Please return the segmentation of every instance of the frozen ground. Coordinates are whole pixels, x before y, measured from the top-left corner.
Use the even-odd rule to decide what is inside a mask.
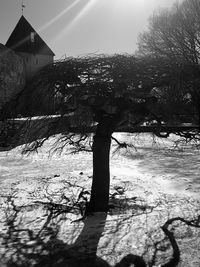
[[[8,266],[7,261],[18,263],[18,265],[8,265],[16,266],[33,266],[37,261],[40,266],[92,266],[87,259],[95,255],[96,266],[131,266],[124,264],[140,256],[137,261],[144,260],[148,266],[161,266],[170,261],[172,254],[171,244],[161,228],[168,219],[180,217],[190,221],[196,219],[200,213],[200,180],[199,175],[200,171],[199,150],[194,147],[174,147],[174,141],[156,139],[147,134],[130,136],[119,134],[118,138],[132,142],[136,148],[111,155],[111,193],[117,195],[111,199],[112,208],[108,214],[96,214],[83,221],[76,220],[82,217],[77,213],[72,214],[65,212],[55,216],[54,206],[47,210],[44,203],[64,203],[65,199],[69,198],[76,202],[78,196],[83,188],[90,189],[92,172],[92,155],[85,153],[70,155],[64,152],[61,156],[57,155],[49,156],[49,149],[52,139],[44,146],[38,154],[33,154],[28,157],[19,153],[20,148],[0,152],[1,215],[1,247],[2,259],[0,266]],[[185,223],[176,220],[171,227],[180,249],[181,255],[178,265],[168,265],[171,266],[200,267],[200,230],[196,227],[190,227]],[[117,187],[122,189],[122,194],[117,194]]]

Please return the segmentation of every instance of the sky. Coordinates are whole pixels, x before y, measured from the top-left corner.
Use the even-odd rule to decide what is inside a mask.
[[[158,9],[171,7],[177,0],[23,0],[0,0],[0,43],[5,44],[15,26],[22,15],[22,3],[24,2],[23,14],[32,26],[35,29],[56,55],[55,58],[59,59],[70,56],[80,56],[92,53],[104,53],[108,54],[123,53],[128,53],[133,54],[137,48],[138,34],[144,31],[148,26],[148,18]]]

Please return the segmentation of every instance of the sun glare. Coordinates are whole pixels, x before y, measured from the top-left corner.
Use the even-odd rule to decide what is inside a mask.
[[[68,24],[66,28],[65,29],[65,30],[69,30],[75,26],[75,24],[77,24],[81,19],[82,18],[84,17],[95,4],[98,0],[88,0],[88,2],[83,7],[77,14],[73,19],[74,20],[71,20],[70,24]]]
[[[76,16],[74,16],[72,20],[67,24],[65,28],[59,32],[59,35],[57,35],[56,39],[58,42],[58,39],[62,38],[64,34],[68,33],[69,31],[73,29],[78,22],[85,16],[86,16],[89,11],[98,0],[88,0],[82,8],[80,8],[79,12],[77,12]],[[78,8],[78,5],[77,6]]]
[[[52,19],[45,24],[37,30],[39,31],[37,32],[41,32],[43,31],[49,27],[54,23],[64,16],[65,15],[70,12],[73,7],[74,9],[77,4],[78,6],[78,2],[79,4],[81,0],[75,0],[75,1],[61,12]]]
[[[60,33],[56,36],[56,40],[62,38],[63,34],[65,34],[72,30],[83,17],[87,15],[87,14],[95,4],[97,4],[98,0],[89,0],[85,1],[85,5],[82,5],[81,9],[80,7],[83,2],[80,0],[75,0],[73,3],[46,24],[42,26],[39,30],[39,31],[43,31],[69,12],[74,8],[79,9],[79,10],[72,20],[65,25],[67,26],[58,32]],[[119,19],[124,17],[125,19],[127,15],[128,15],[134,10],[141,8],[144,4],[145,0],[108,0],[101,0],[102,1],[101,3],[109,8],[110,8],[110,17],[117,15]]]
[[[84,49],[81,43],[82,41],[85,46],[85,51],[88,51],[87,47],[92,46],[92,50],[97,51],[104,51],[105,46],[110,51],[127,51],[131,50],[133,40],[129,37],[133,27],[140,27],[136,25],[142,20],[144,11],[146,11],[147,7],[145,3],[150,2],[155,0],[76,0],[62,12],[45,25],[44,24],[43,29],[53,23],[60,18],[63,17],[63,22],[66,17],[66,22],[53,37],[51,41],[52,46],[56,43],[61,43],[65,42],[72,43],[72,37],[74,41],[73,45],[74,47],[79,47],[78,51],[81,51],[80,47]],[[66,16],[67,13],[70,12],[70,16]],[[90,39],[90,44],[86,42]],[[137,38],[136,35],[132,38]],[[120,46],[120,49],[116,48]],[[81,55],[81,52],[77,53]]]

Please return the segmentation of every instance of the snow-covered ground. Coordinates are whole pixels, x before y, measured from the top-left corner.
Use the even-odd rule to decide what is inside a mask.
[[[4,235],[0,235],[2,242],[1,249],[3,257],[1,266],[6,266],[7,259],[14,257],[13,262],[19,253],[21,262],[25,259],[24,244],[29,244],[29,249],[37,248],[34,253],[40,255],[42,250],[44,255],[55,252],[55,246],[60,251],[69,251],[69,257],[59,254],[60,264],[55,266],[86,266],[79,263],[84,261],[85,255],[97,255],[96,260],[101,263],[97,266],[114,266],[124,259],[130,254],[140,256],[150,266],[160,266],[169,261],[172,254],[171,246],[167,246],[167,241],[161,228],[168,219],[178,217],[190,220],[196,218],[200,213],[200,179],[199,175],[200,171],[199,150],[194,146],[175,147],[174,138],[162,140],[147,134],[134,135],[116,134],[115,137],[122,141],[134,143],[134,148],[123,150],[115,154],[111,154],[111,194],[116,193],[118,187],[124,191],[110,201],[113,207],[107,215],[102,213],[93,215],[82,221],[77,221],[82,215],[63,213],[55,218],[49,217],[49,211],[42,206],[41,202],[63,203],[65,198],[70,198],[75,202],[82,189],[90,189],[92,178],[92,155],[87,153],[73,154],[67,154],[68,147],[62,155],[49,155],[49,148],[53,140],[49,140],[39,152],[26,156],[20,155],[20,148],[16,148],[11,151],[0,151],[1,212],[2,222],[0,225]],[[195,227],[189,227],[176,222],[173,227],[181,252],[181,260],[178,266],[191,267],[200,266],[200,230]],[[29,255],[27,266],[33,266],[38,257]],[[53,266],[44,262],[40,266]],[[44,240],[43,248],[41,249],[41,239]],[[33,231],[32,236],[27,229]],[[20,232],[21,236],[15,235]],[[113,143],[113,152],[115,147]]]

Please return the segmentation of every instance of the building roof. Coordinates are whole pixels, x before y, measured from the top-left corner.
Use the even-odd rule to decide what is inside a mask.
[[[14,29],[6,43],[6,47],[10,48],[16,52],[22,52],[36,54],[52,55],[52,56],[56,55],[53,52],[39,35],[30,24],[23,15],[22,15],[20,19]]]

